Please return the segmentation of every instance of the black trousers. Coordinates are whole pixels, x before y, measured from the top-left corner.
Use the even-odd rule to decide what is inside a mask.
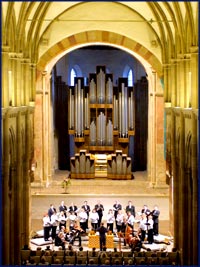
[[[92,227],[92,229],[96,231],[98,226],[98,223],[91,223]]]
[[[106,247],[106,236],[100,236],[100,251],[104,250],[103,249],[103,247]]]
[[[51,227],[49,226],[45,226],[44,228],[43,226],[44,232],[44,240],[47,241],[50,235],[50,231]]]
[[[116,225],[117,231],[118,232],[122,231],[122,225]]]
[[[86,232],[87,226],[87,222],[80,222],[80,226],[84,231],[85,232]]]
[[[153,239],[153,229],[149,229],[148,232],[148,241],[151,245],[152,244],[154,240]]]
[[[107,223],[107,228],[110,232],[111,230],[113,234],[113,223]]]
[[[52,239],[55,239],[57,226],[51,226],[51,235]]]
[[[158,223],[155,223],[154,221],[153,228],[154,235],[158,235],[159,231],[158,228]]]
[[[141,241],[144,241],[145,240],[146,232],[145,230],[141,230]]]

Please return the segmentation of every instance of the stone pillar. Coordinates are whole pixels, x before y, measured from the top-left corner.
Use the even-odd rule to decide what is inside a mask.
[[[166,186],[165,177],[165,172],[163,171],[165,167],[163,148],[164,150],[164,137],[163,132],[164,134],[163,128],[164,120],[164,105],[163,90],[160,81],[157,76],[156,72],[152,72],[152,74],[149,80],[149,105],[148,134],[148,150],[149,148],[148,155],[148,174],[150,181],[150,185],[153,187],[163,185],[161,186]],[[159,113],[162,109],[163,113]]]
[[[9,70],[9,47],[5,46],[3,46],[2,49],[2,60],[3,64],[2,73],[2,107],[8,107],[9,105]]]
[[[177,102],[176,87],[177,75],[176,77],[177,61],[173,59],[171,61],[171,66],[169,78],[170,78],[171,95],[171,105],[172,107],[177,106]]]
[[[52,123],[51,125],[52,117],[51,111],[50,86],[50,76],[47,72],[38,73],[38,78],[39,80],[37,84],[38,88],[37,87],[36,99],[35,118],[35,147],[37,147],[37,151],[35,151],[35,158],[37,163],[37,167],[35,173],[36,180],[40,181],[42,184],[46,184],[47,187],[51,181],[51,167],[52,163],[51,159],[52,155],[51,156],[52,146],[52,140],[51,136],[52,132]]]
[[[22,70],[23,84],[22,88],[23,94],[22,104],[25,106],[28,106],[30,101],[30,90],[31,86],[30,69],[30,59],[26,58],[24,58],[21,60]]]
[[[20,263],[20,250],[22,246],[21,241],[21,236],[22,226],[21,228],[23,217],[23,195],[21,195],[25,192],[22,192],[23,176],[23,161],[22,154],[23,156],[22,133],[22,127],[21,122],[22,124],[21,115],[22,117],[21,110],[19,110],[17,114],[17,121],[16,119],[17,125],[17,130],[16,135],[17,133],[16,140],[17,144],[16,148],[17,156],[16,173],[15,182],[15,206],[14,204],[15,209],[14,213],[15,215],[14,217],[16,226],[15,229],[16,232],[14,233],[15,237],[15,263]],[[20,101],[20,98],[18,95],[17,99],[18,98],[17,102],[19,105]]]
[[[189,58],[186,60],[185,61],[185,75],[184,73],[185,81],[185,103],[184,107],[186,108],[190,108],[191,106],[191,77],[192,79],[191,70],[191,62]]]
[[[173,206],[173,217],[170,217],[170,221],[173,222],[174,222],[174,246],[177,247],[179,242],[178,237],[177,229],[179,229],[179,207],[178,203],[179,199],[179,182],[176,171],[176,160],[175,141],[176,143],[175,136],[175,117],[174,113],[172,109],[170,109],[170,113],[171,125],[170,130],[171,130],[170,134],[171,140],[171,152],[172,172],[171,177],[172,181],[171,182],[173,186],[172,188],[173,192],[172,193],[172,197],[171,201]]]
[[[171,65],[169,64],[163,64],[164,78],[164,99],[165,103],[167,103],[171,102],[171,89],[172,89],[171,87],[170,72]]]
[[[185,70],[184,72],[185,66],[184,66],[185,64],[184,55],[179,56],[181,57],[178,62],[177,69],[177,81],[176,85],[177,97],[177,106],[183,108],[185,107],[185,103],[186,87],[184,76],[185,74]]]
[[[22,100],[21,98],[24,92],[23,91],[21,96],[21,91],[23,82],[21,73],[22,67],[21,65],[22,53],[9,53],[11,61],[12,59],[13,71],[13,79],[12,79],[14,84],[13,89],[14,87],[14,103],[11,105],[17,106],[21,106],[22,102]]]
[[[197,126],[198,110],[192,112],[192,137],[191,142],[192,156],[191,154],[192,159],[191,161],[192,167],[191,165],[192,171],[192,180],[193,184],[192,186],[193,190],[192,197],[192,208],[193,226],[192,224],[193,233],[192,231],[193,237],[193,249],[192,253],[193,261],[192,260],[193,265],[198,265],[198,249],[197,249],[199,245],[198,235],[197,235],[199,227],[199,221],[197,220],[198,216],[198,171],[197,166],[198,161],[197,157],[198,137],[197,130]]]
[[[190,48],[191,54],[191,97],[190,99],[191,103],[191,107],[195,109],[199,108],[198,107],[198,97],[199,99],[198,90],[198,76],[199,78],[198,58],[199,54],[198,53],[198,47],[192,47]]]
[[[10,198],[9,177],[10,164],[9,159],[9,128],[8,117],[8,113],[6,109],[2,109],[2,119],[3,123],[2,128],[2,139],[3,137],[2,148],[3,153],[2,162],[2,215],[3,213],[2,222],[2,247],[3,251],[2,252],[4,256],[3,260],[4,258],[3,265],[9,265],[10,263],[10,258],[11,254],[10,247],[10,236],[11,232],[10,227]]]
[[[43,171],[43,178],[46,182],[46,187],[51,181],[51,152],[50,154],[51,148],[51,117],[50,110],[51,105],[50,100],[50,76],[47,72],[43,72],[42,75],[43,83],[42,81],[43,97],[43,160],[44,164]]]
[[[31,147],[32,142],[31,141],[33,130],[32,118],[33,114],[33,108],[28,108],[27,112],[26,113],[26,130],[27,128],[26,135],[26,146],[25,150],[26,158],[24,164],[24,187],[23,185],[24,191],[24,197],[23,195],[24,201],[24,219],[23,217],[24,225],[24,244],[29,244],[30,240],[31,219],[31,201],[30,182],[30,178],[31,164],[33,156],[33,147]]]
[[[30,81],[29,95],[30,99],[28,100],[32,101],[35,101],[36,89],[36,64],[34,63],[30,63],[29,69]]]
[[[179,217],[180,237],[180,243],[182,254],[185,258],[182,263],[184,264],[187,262],[185,262],[187,255],[188,251],[187,250],[187,242],[184,241],[189,239],[189,231],[186,231],[187,228],[188,230],[190,226],[188,224],[188,219],[184,211],[189,209],[188,205],[187,200],[188,202],[188,196],[187,192],[188,192],[187,188],[188,184],[187,185],[187,180],[185,177],[185,138],[184,119],[183,114],[181,110],[182,109],[178,110],[178,116],[180,116],[180,120],[179,118],[180,124],[179,126],[180,130],[180,141],[179,154],[177,155],[179,163],[180,171],[179,170],[180,190],[179,194],[180,212]],[[178,132],[178,128],[177,126],[176,132]],[[176,143],[176,147],[178,150],[178,147]]]
[[[155,106],[155,102],[156,82],[156,72],[152,70],[152,74],[150,78],[149,76],[149,115],[148,114],[149,118],[148,121],[149,125],[148,127],[149,131],[148,136],[148,140],[149,144],[148,145],[149,151],[148,156],[149,154],[148,161],[148,175],[150,179],[150,184],[153,188],[156,184],[156,149],[155,130],[156,125],[155,112],[156,108]]]
[[[35,100],[35,107],[34,126],[34,148],[35,148],[34,152],[34,156],[36,163],[36,167],[34,175],[34,183],[40,183],[41,187],[42,186],[43,180],[43,152],[42,154],[43,140],[42,134],[43,126],[43,99],[42,80],[42,73],[38,71],[37,76],[37,84]]]

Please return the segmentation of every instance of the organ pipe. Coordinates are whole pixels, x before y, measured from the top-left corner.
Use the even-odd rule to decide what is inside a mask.
[[[96,85],[94,81],[94,80],[93,78],[90,82],[89,88],[90,90],[90,103],[92,103],[92,104],[96,103]]]
[[[129,102],[129,129],[132,130],[134,129],[134,99],[133,92],[132,90],[129,98],[128,100]]]
[[[113,129],[119,131],[119,138],[128,138],[128,131],[134,129],[135,118],[134,111],[134,95],[133,88],[127,87],[126,78],[120,78],[119,87],[119,91],[113,95],[113,88],[112,75],[108,74],[105,74],[104,67],[100,66],[97,74],[90,74],[89,88],[85,89],[82,82],[82,78],[76,78],[74,88],[69,90],[69,129],[74,129],[74,133],[76,137],[80,137],[84,136],[84,130],[89,129],[89,144],[95,146],[113,146]],[[105,105],[100,107],[95,107],[94,104]],[[114,104],[111,106],[106,106],[106,104]],[[92,116],[92,121],[90,121],[90,116]],[[93,109],[93,113],[91,113],[91,109]],[[91,108],[89,104],[93,105]],[[89,92],[85,91],[89,89]]]
[[[121,98],[121,91],[119,94],[119,134],[121,138],[122,134],[122,112],[121,101],[122,103]]]
[[[78,126],[77,128],[78,123],[78,108],[77,110],[78,103],[77,90],[77,86],[75,86],[75,109],[77,112],[75,112],[75,136],[77,136],[77,130]]]
[[[92,121],[90,125],[90,143],[92,146],[96,145],[96,126],[94,121]]]
[[[97,93],[98,103],[103,104],[101,103],[105,103],[105,74],[102,70],[101,68],[100,71],[97,75]]]
[[[106,103],[112,104],[110,103],[112,103],[113,93],[113,85],[110,77],[109,77],[107,82],[106,85]]]

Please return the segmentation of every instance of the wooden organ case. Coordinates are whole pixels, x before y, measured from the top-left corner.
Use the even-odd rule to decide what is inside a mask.
[[[128,155],[128,151],[129,137],[135,134],[135,104],[134,87],[128,87],[128,78],[119,78],[117,87],[113,86],[113,74],[106,74],[106,66],[96,66],[96,73],[89,74],[89,79],[88,86],[84,86],[84,77],[76,77],[74,86],[69,87],[68,112],[69,116],[68,120],[69,134],[74,136],[75,155],[70,160],[71,178],[86,178],[104,177],[110,179],[131,179],[131,159]]]

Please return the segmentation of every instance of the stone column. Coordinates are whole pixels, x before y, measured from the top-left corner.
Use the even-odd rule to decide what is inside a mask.
[[[47,182],[46,183],[47,187],[51,181],[51,166],[52,162],[51,157],[52,157],[51,152],[51,133],[50,135],[51,129],[51,118],[52,114],[50,112],[50,105],[51,107],[50,98],[50,76],[47,72],[43,72],[42,75],[42,116],[43,118],[42,129],[43,149],[42,147],[43,159],[43,181]]]
[[[199,87],[198,80],[199,75],[198,60],[198,55],[199,57],[198,51],[198,47],[192,47],[190,48],[191,54],[191,99],[190,97],[191,103],[191,107],[195,109],[199,108],[198,107],[198,97],[199,99],[198,90],[198,85]]]
[[[14,91],[14,101],[13,105],[16,106],[21,106],[23,104],[22,101],[21,96],[22,98],[21,91],[23,82],[21,73],[22,67],[21,65],[22,53],[10,53],[10,58],[13,62],[13,72],[14,78],[13,76],[14,87],[13,85]],[[24,93],[23,90],[22,93]]]
[[[155,102],[156,82],[156,72],[152,70],[151,77],[148,78],[149,82],[149,107],[148,114],[149,112],[148,125],[149,123],[148,129],[149,133],[148,134],[148,143],[149,141],[148,148],[149,148],[148,155],[148,165],[147,163],[148,169],[148,175],[150,180],[150,184],[153,188],[156,184],[156,153],[155,155],[156,150],[155,131],[156,124],[155,115]]]
[[[170,78],[171,95],[171,105],[172,107],[177,106],[177,101],[176,86],[177,78],[176,74],[177,64],[177,60],[173,59],[171,61],[171,66],[169,78]]]
[[[180,185],[179,183],[180,188],[179,195],[179,204],[180,202],[179,208],[180,212],[179,217],[179,221],[180,235],[179,233],[180,239],[180,246],[183,253],[181,254],[185,256],[185,259],[181,259],[183,260],[182,264],[186,264],[185,260],[186,260],[187,255],[188,251],[187,250],[187,242],[184,241],[189,239],[189,231],[186,231],[186,229],[189,229],[190,225],[188,225],[188,219],[185,213],[185,211],[189,208],[187,203],[188,199],[188,193],[187,195],[188,190],[187,186],[188,186],[186,177],[185,176],[185,138],[184,119],[183,114],[181,108],[178,112],[178,116],[180,116],[179,121],[180,119],[180,126],[179,124],[180,132],[180,143],[178,158],[180,170],[179,173],[179,179]],[[178,128],[177,126],[176,132],[178,132]],[[178,148],[177,145],[176,143],[176,147]]]
[[[151,76],[149,80],[149,109],[148,132],[148,150],[149,148],[148,155],[148,175],[150,179],[150,185],[153,187],[163,185],[161,186],[166,186],[165,176],[164,167],[165,169],[165,164],[163,151],[164,147],[164,133],[163,129],[164,119],[164,104],[163,89],[160,81],[157,76],[156,72],[153,71]],[[163,111],[163,113],[157,111]]]
[[[172,171],[172,178],[173,189],[172,187],[173,193],[172,191],[173,197],[172,201],[173,203],[173,218],[170,217],[170,221],[173,222],[174,222],[174,246],[177,247],[179,243],[179,237],[178,233],[179,225],[179,180],[177,176],[176,167],[176,153],[175,149],[176,145],[175,146],[176,141],[175,136],[175,115],[172,109],[169,110],[171,110],[170,114],[171,122],[171,126],[170,130],[171,130],[170,134],[171,138],[171,151]]]
[[[23,193],[25,192],[22,192],[23,177],[24,174],[22,170],[23,170],[23,154],[22,133],[22,120],[21,115],[22,117],[22,112],[20,109],[17,114],[16,123],[17,123],[16,134],[17,134],[16,139],[17,146],[16,147],[17,156],[16,173],[16,177],[14,177],[15,181],[15,203],[14,208],[15,206],[14,214],[15,226],[16,224],[14,236],[15,236],[15,241],[14,245],[15,249],[15,259],[16,257],[15,263],[20,263],[20,250],[22,246],[21,239],[22,230],[23,210]],[[17,104],[18,103],[19,105],[20,101],[20,97],[18,96]]]
[[[9,65],[9,47],[7,46],[3,46],[2,49],[2,60],[3,64],[2,73],[2,107],[8,107],[9,105],[9,70],[10,72]]]
[[[180,58],[178,62],[177,69],[177,81],[176,85],[177,99],[177,106],[184,108],[185,106],[186,87],[184,76],[185,76],[185,62],[184,55],[180,55]]]
[[[165,64],[163,65],[164,77],[164,101],[167,103],[171,102],[171,87],[170,72],[171,65],[169,64]]]
[[[29,244],[30,240],[31,219],[31,201],[30,182],[30,178],[31,164],[33,156],[33,147],[31,147],[32,141],[31,143],[33,128],[32,120],[33,114],[33,108],[29,107],[26,113],[26,145],[25,150],[26,158],[24,164],[24,181],[23,185],[24,193],[23,199],[24,197],[24,215],[23,220],[24,224],[24,244]]]
[[[197,128],[198,110],[196,110],[192,112],[192,138],[191,143],[192,153],[191,157],[192,157],[191,165],[192,163],[191,169],[192,167],[192,179],[193,183],[192,188],[193,188],[192,201],[192,206],[193,226],[192,224],[193,233],[192,231],[193,237],[193,248],[194,248],[192,252],[193,253],[192,258],[193,256],[193,265],[198,265],[198,249],[197,249],[199,245],[198,235],[197,235],[199,227],[198,214],[198,169],[197,165],[198,161],[197,157],[198,137]]]
[[[11,232],[10,227],[10,198],[9,177],[10,164],[9,159],[9,127],[8,114],[7,109],[3,109],[2,112],[2,119],[3,123],[2,128],[2,140],[3,138],[2,147],[3,154],[2,161],[2,214],[4,215],[2,218],[2,246],[4,258],[3,265],[9,265],[10,263],[11,252],[10,249],[10,236]]]
[[[23,91],[22,105],[27,106],[28,106],[31,98],[30,97],[31,80],[30,75],[30,59],[26,58],[24,58],[21,60],[22,70],[23,84],[21,89],[23,89],[20,91]]]
[[[30,85],[29,92],[29,101],[35,101],[36,89],[36,64],[34,63],[30,63],[29,68],[30,82],[29,87]]]

